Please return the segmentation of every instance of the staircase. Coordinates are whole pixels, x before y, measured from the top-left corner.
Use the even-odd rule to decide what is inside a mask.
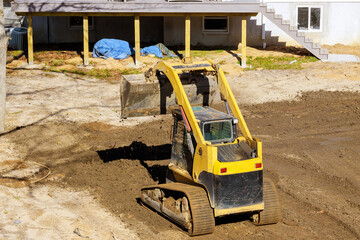
[[[260,3],[260,12],[281,29],[301,45],[303,46],[316,57],[321,60],[323,60],[323,61],[328,59],[328,50],[320,47],[322,46],[318,43],[314,43],[312,38],[308,37],[306,37],[305,32],[302,32],[298,31],[297,26],[291,26],[289,20],[285,20],[283,19],[281,14],[276,14],[274,9],[272,8],[268,8],[266,3]]]

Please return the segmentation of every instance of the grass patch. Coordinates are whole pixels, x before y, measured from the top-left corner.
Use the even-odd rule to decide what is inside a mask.
[[[65,65],[64,61],[62,60],[51,60],[49,63],[49,65],[54,67],[59,66],[61,66]]]
[[[42,74],[47,78],[55,78],[56,76],[56,75],[48,73],[44,73],[46,74]]]
[[[291,56],[283,56],[275,57],[277,56],[259,57],[255,57],[249,56],[247,60],[247,65],[252,67],[248,67],[247,70],[265,69],[272,70],[298,69],[302,69],[302,63],[312,62],[316,62],[317,60],[318,59],[312,56],[301,56],[297,57]]]
[[[11,113],[9,114],[18,114],[24,112],[22,111],[23,110]]]
[[[163,56],[162,60],[165,61],[171,59],[175,58],[174,57],[170,57],[166,55],[163,55]],[[175,53],[174,55],[177,57]]]
[[[45,62],[50,62],[56,59],[57,60],[67,60],[79,56],[76,51],[61,51],[57,50],[59,51],[38,51],[34,52],[34,60],[40,61],[42,62],[47,61]]]
[[[8,50],[6,54],[6,64],[10,63],[14,60],[17,60],[22,58],[25,59],[25,55],[24,51],[20,50]]]
[[[69,73],[73,74],[84,75],[82,76],[86,75],[85,71],[78,69],[71,70],[63,69],[58,69],[54,67],[50,67],[50,68],[44,70],[47,71],[51,72],[64,73]]]
[[[19,50],[11,50],[9,51],[8,51],[11,56],[15,58],[17,58],[21,56],[24,52],[25,51]]]
[[[206,57],[210,54],[214,54],[223,52],[225,50],[193,50],[192,52],[191,50],[191,55],[194,57]]]
[[[106,69],[92,69],[90,70],[86,72],[85,71],[85,75],[87,75],[97,78],[101,79],[105,79],[110,77],[112,76],[111,71],[112,70]]]
[[[94,77],[100,79],[104,79],[108,78],[112,76],[109,69],[93,69],[89,70],[79,69],[70,69],[72,70],[64,69],[57,69],[53,67],[49,67],[51,68],[47,70],[52,72],[67,73],[76,74],[84,76],[89,76]]]
[[[87,69],[80,69],[76,68],[70,69],[63,69],[52,66],[49,68],[44,68],[45,71],[50,72],[64,73],[75,74],[83,76],[95,77],[96,78],[109,81],[111,83],[118,83],[119,78],[120,79],[121,75],[138,74],[143,73],[137,69],[131,68],[126,69],[122,70],[116,69],[96,69],[94,68],[89,70]]]
[[[143,73],[137,69],[131,68],[127,68],[129,69],[125,69],[121,71],[122,76],[123,75],[138,74]]]

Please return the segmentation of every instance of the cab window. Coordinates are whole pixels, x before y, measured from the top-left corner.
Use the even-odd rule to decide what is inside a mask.
[[[203,130],[205,141],[216,142],[222,142],[231,141],[233,136],[232,129],[232,123],[228,120],[224,120],[226,121],[217,121],[204,123]]]

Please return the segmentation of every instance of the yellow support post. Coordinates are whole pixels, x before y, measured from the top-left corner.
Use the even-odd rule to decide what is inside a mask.
[[[89,41],[88,24],[88,17],[89,16],[85,15],[83,17],[83,41],[84,59],[84,64],[85,66],[89,65]]]
[[[190,36],[191,30],[191,23],[190,16],[188,13],[185,18],[185,51],[184,62],[186,63],[191,62],[191,57],[190,48],[191,40]]]
[[[134,19],[135,41],[135,65],[137,65],[139,64],[140,54],[140,16],[137,14],[136,14]]]
[[[246,20],[247,16],[245,15],[244,15],[242,17],[242,23],[241,40],[241,50],[242,54],[241,61],[241,65],[244,69],[246,66],[246,60],[247,62],[246,53],[246,40],[247,24]]]
[[[32,16],[33,15],[29,14],[27,16],[27,29],[28,47],[28,64],[31,65],[34,63],[33,50],[33,33],[32,20]]]

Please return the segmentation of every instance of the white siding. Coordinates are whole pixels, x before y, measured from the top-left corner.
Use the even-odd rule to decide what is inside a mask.
[[[267,0],[267,6],[275,9],[276,14],[282,14],[284,20],[290,20],[291,25],[296,26],[297,24],[297,6],[322,6],[322,32],[307,32],[306,35],[313,38],[315,42],[332,45],[339,43],[347,45],[360,45],[360,1],[349,0],[341,2],[337,1],[324,1],[320,0],[314,1],[293,1],[271,0]],[[285,41],[289,44],[294,44],[294,41],[276,26],[266,19],[264,19],[266,31],[271,31],[272,36],[279,36],[279,41]],[[257,16],[258,23],[261,17]]]

